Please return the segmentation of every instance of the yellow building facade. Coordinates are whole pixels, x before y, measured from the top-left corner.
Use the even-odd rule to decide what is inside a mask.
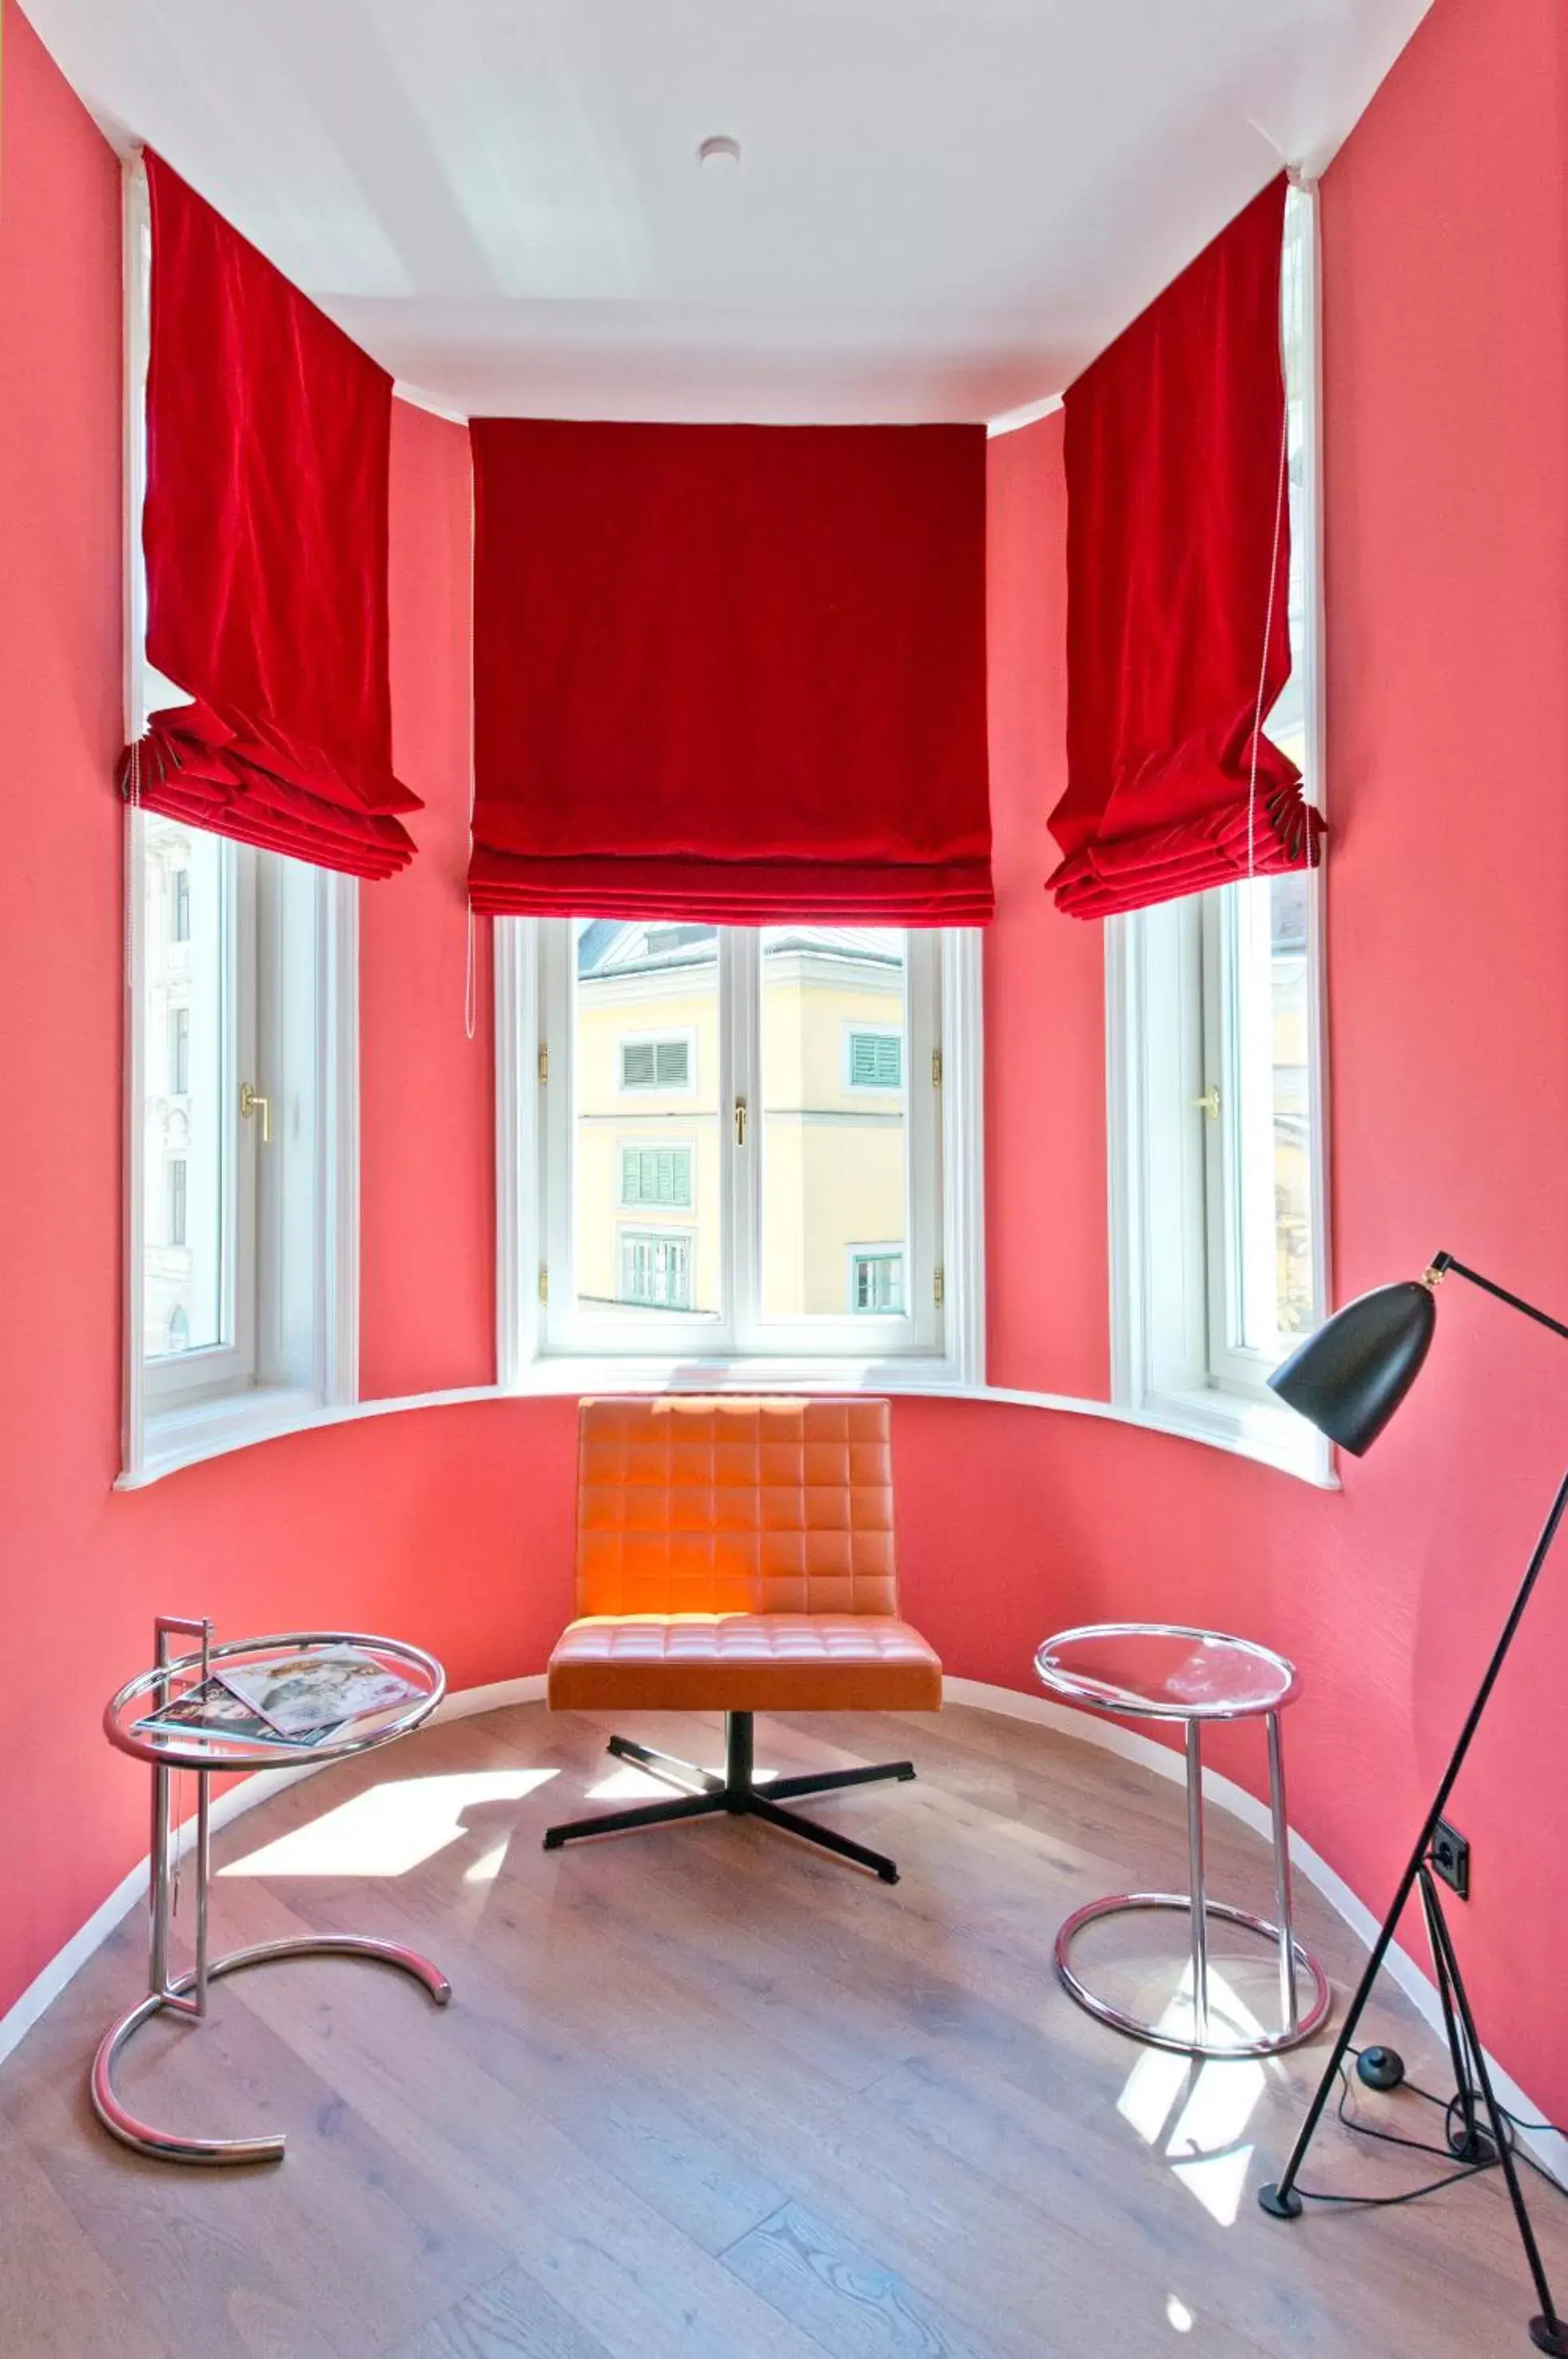
[[[793,928],[765,932],[760,962],[761,1107],[748,1109],[749,1138],[761,1154],[761,1282],[763,1315],[774,1318],[895,1313],[906,1307],[908,1036],[903,935],[868,929]],[[630,1305],[712,1315],[722,1311],[722,1145],[734,1110],[720,1103],[719,940],[714,928],[593,922],[578,928],[574,1027],[574,1223],[578,1297],[585,1306]]]

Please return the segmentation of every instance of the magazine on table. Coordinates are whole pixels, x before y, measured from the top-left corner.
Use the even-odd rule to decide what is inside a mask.
[[[284,1752],[321,1743],[335,1732],[328,1726],[289,1736],[284,1735],[214,1677],[209,1680],[135,1723],[136,1734],[176,1737],[206,1736],[234,1744],[264,1745]]]
[[[423,1695],[426,1690],[364,1649],[346,1647],[221,1668],[216,1674],[223,1685],[277,1734],[290,1739],[318,1740],[351,1723],[386,1712]]]

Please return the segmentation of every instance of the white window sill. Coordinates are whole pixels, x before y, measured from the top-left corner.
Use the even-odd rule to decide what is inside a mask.
[[[816,1355],[702,1358],[698,1356],[580,1355],[544,1353],[524,1365],[511,1389],[520,1395],[562,1395],[745,1392],[786,1387],[808,1392],[945,1394],[971,1391],[955,1362],[949,1357],[912,1353],[896,1358]]]
[[[1129,1420],[1179,1437],[1198,1440],[1255,1460],[1322,1489],[1340,1489],[1332,1444],[1301,1417],[1280,1401],[1251,1399],[1210,1389],[1149,1395],[1138,1406],[1123,1410]]]
[[[340,1411],[325,1410],[318,1394],[301,1387],[263,1386],[145,1414],[140,1463],[123,1471],[114,1487],[124,1490],[140,1488],[180,1468],[337,1417]]]
[[[278,1388],[252,1391],[148,1418],[142,1462],[116,1478],[116,1490],[139,1490],[183,1468],[280,1436],[387,1414],[526,1397],[577,1397],[591,1394],[740,1392],[767,1389],[951,1398],[1102,1419],[1207,1444],[1247,1457],[1323,1489],[1339,1489],[1330,1444],[1284,1406],[1239,1399],[1207,1391],[1151,1397],[1141,1408],[969,1383],[950,1358],[912,1356],[902,1360],[756,1359],[726,1362],[572,1357],[546,1354],[528,1364],[511,1386],[479,1386],[428,1394],[326,1405],[308,1390]]]

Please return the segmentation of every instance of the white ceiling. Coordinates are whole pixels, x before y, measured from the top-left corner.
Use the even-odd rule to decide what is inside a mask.
[[[1430,0],[22,0],[43,39],[114,137],[148,142],[400,378],[458,412],[794,421],[993,419],[1057,393],[1280,165],[1321,166],[1346,134]],[[698,170],[696,145],[716,132],[743,141],[739,170]]]

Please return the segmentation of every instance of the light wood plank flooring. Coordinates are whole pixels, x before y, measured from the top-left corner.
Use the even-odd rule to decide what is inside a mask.
[[[1523,2353],[1531,2299],[1495,2176],[1402,2211],[1268,2222],[1253,2193],[1279,2167],[1322,2049],[1274,2064],[1187,2067],[1094,2025],[1055,1985],[1051,1942],[1065,1912],[1103,1891],[1181,1884],[1184,1853],[1180,1790],[1089,1746],[989,1713],[758,1721],[758,1763],[788,1769],[912,1755],[920,1778],[803,1806],[898,1856],[904,1879],[893,1889],[754,1823],[717,1820],[542,1854],[544,1824],[650,1789],[603,1753],[604,1725],[528,1706],[445,1725],[289,1789],[219,1838],[218,1946],[313,1929],[374,1931],[426,1948],[456,1986],[445,2014],[400,1975],[343,1960],[280,1964],[217,1986],[204,2027],[150,2026],[122,2063],[122,2093],[152,2119],[211,2133],[283,2127],[289,2152],[277,2168],[210,2174],[147,2163],[108,2140],[89,2114],[83,2076],[100,2030],[141,1986],[145,1929],[135,1913],[0,2071],[0,2352],[5,2359],[1087,2359],[1114,2352],[1302,2359]],[[1175,1993],[1182,1926],[1156,1919],[1102,1933],[1094,1962],[1138,2005]],[[1309,2185],[1388,2190],[1423,2173],[1331,2125],[1312,2157]],[[1215,1817],[1211,1888],[1268,1912],[1265,1847]],[[1389,1986],[1373,2022],[1433,2088],[1443,2080],[1432,2040]],[[1357,1950],[1326,1906],[1301,1891],[1301,1928],[1344,1992]],[[646,1716],[626,1730],[686,1756],[717,1756],[717,1724]],[[1531,2182],[1546,2257],[1568,2296],[1568,2203]],[[1267,2004],[1268,1966],[1237,1937],[1220,1960],[1240,2000]],[[1409,2097],[1361,2102],[1421,2135],[1437,2119]]]

